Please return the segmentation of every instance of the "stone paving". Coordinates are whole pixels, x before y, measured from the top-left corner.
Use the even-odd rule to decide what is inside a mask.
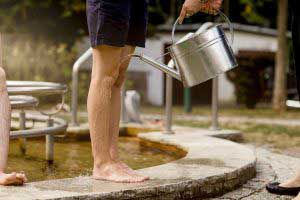
[[[261,148],[256,148],[257,162],[257,174],[255,178],[249,181],[240,188],[232,192],[228,193],[221,197],[210,199],[213,200],[289,200],[293,198],[289,196],[281,196],[275,195],[268,193],[265,189],[265,184],[271,181],[276,181],[281,182],[286,179],[292,177],[300,167],[300,159],[295,158],[279,154],[272,153],[271,151]]]

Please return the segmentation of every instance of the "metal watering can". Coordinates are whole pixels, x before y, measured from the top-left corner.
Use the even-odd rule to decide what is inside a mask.
[[[174,41],[175,30],[178,23],[178,18],[173,26],[172,35],[172,40],[173,44],[167,49],[177,69],[174,69],[158,62],[154,59],[142,54],[136,54],[132,57],[137,57],[144,62],[162,71],[183,82],[184,87],[191,87],[202,83],[238,66],[237,62],[233,53],[231,46],[233,42],[233,28],[228,18],[223,13],[219,12],[220,16],[228,22],[230,28],[232,43],[230,45],[220,24],[207,29],[203,31],[200,26],[197,32],[188,34],[176,43]]]

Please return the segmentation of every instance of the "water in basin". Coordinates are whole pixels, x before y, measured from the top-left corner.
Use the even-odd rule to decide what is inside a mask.
[[[54,165],[50,167],[46,162],[44,158],[45,156],[45,142],[42,140],[27,140],[27,152],[25,156],[22,155],[19,150],[18,140],[12,140],[10,146],[9,161],[7,171],[24,171],[27,175],[30,181],[37,181],[54,179],[75,177],[82,175],[90,175],[92,168],[92,161],[90,141],[61,141],[55,142],[55,158]],[[163,164],[177,159],[181,156],[175,154],[175,153],[163,151],[153,148],[147,147],[140,145],[139,139],[132,137],[120,137],[119,142],[119,151],[121,159],[130,166],[135,169],[143,168]]]

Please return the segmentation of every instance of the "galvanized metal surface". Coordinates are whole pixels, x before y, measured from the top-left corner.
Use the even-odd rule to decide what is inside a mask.
[[[232,50],[230,46],[227,41],[225,34],[220,25],[211,28],[205,31],[200,34],[196,35],[189,39],[169,47],[169,51],[171,52],[171,56],[177,65],[181,75],[184,86],[190,87],[199,84],[215,77],[227,71],[232,69],[237,66],[237,62],[235,58]]]
[[[47,82],[26,81],[7,81],[8,94],[11,95],[36,95],[38,96],[60,94],[65,94],[67,91],[67,86],[63,84]]]
[[[20,81],[7,81],[8,89],[8,94],[19,95],[34,95],[38,96],[53,95],[62,95],[62,103],[60,107],[56,110],[52,112],[45,112],[37,109],[38,101],[36,98],[29,96],[10,96],[10,99],[13,109],[21,109],[18,117],[19,121],[19,131],[11,131],[10,138],[19,138],[19,144],[20,150],[23,155],[26,154],[26,138],[32,137],[46,136],[46,159],[50,164],[53,163],[54,157],[54,134],[62,133],[66,131],[67,127],[67,123],[63,120],[58,118],[52,118],[52,116],[58,113],[62,108],[64,104],[65,96],[66,91],[67,93],[67,86],[62,84],[46,82]],[[26,129],[26,120],[45,122],[47,125],[47,127],[28,129]],[[38,111],[45,116],[26,116],[24,109],[28,109],[29,108],[34,108]]]
[[[26,81],[7,81],[7,86],[9,95],[26,95],[35,96],[56,95],[61,95],[62,99],[61,103],[59,108],[54,111],[48,112],[46,112],[37,108],[36,106],[33,106],[36,110],[42,114],[47,116],[50,117],[56,114],[61,111],[65,102],[65,95],[68,89],[68,87],[64,84],[48,82]],[[30,101],[27,99],[23,99],[23,104]],[[21,104],[19,108],[25,108]],[[35,102],[31,99],[31,103]]]
[[[136,54],[132,56],[138,58],[144,62],[156,68],[165,73],[170,75],[175,78],[179,80],[181,80],[181,76],[178,70],[170,68],[167,66],[163,64],[162,64],[155,60],[145,55],[141,54]]]
[[[224,32],[220,25],[216,25],[204,31],[200,29],[194,34],[189,34],[179,41],[169,47],[168,49],[177,69],[173,69],[143,54],[137,54],[132,56],[140,58],[144,62],[172,76],[177,79],[182,81],[185,87],[191,87],[197,85],[215,77],[225,72],[234,68],[238,65],[230,45],[228,42]],[[175,23],[173,31],[173,38],[176,25]]]
[[[212,121],[211,130],[215,131],[220,130],[218,122],[218,92],[219,92],[218,89],[219,88],[218,86],[219,80],[218,82],[218,77],[217,77],[213,79],[212,92],[212,103],[211,107],[212,113]]]
[[[149,64],[166,73],[179,80],[182,80],[184,85],[190,87],[215,77],[220,74],[237,66],[237,63],[233,54],[232,50],[222,29],[218,26],[208,29],[214,24],[210,22],[207,22],[194,33],[189,33],[174,45],[174,50],[170,49],[171,54],[173,50],[173,61],[178,66],[178,61],[174,55],[178,49],[178,45],[187,41],[191,43],[183,45],[185,50],[197,45],[196,49],[192,49],[192,53],[188,53],[187,58],[183,59],[178,56],[179,61],[183,66],[182,68],[178,67],[181,72],[182,74],[179,73],[178,69],[171,68],[160,63],[142,54],[135,54],[131,57],[136,57]],[[72,126],[78,126],[77,114],[78,108],[78,74],[81,66],[92,54],[92,49],[90,48],[76,61],[73,67],[72,97]],[[233,44],[233,29],[228,18],[224,14],[220,13],[220,14],[229,24],[232,35],[231,39]],[[121,120],[125,122],[125,114],[123,109]],[[197,53],[196,59],[191,59],[189,56],[194,54]],[[172,34],[172,40],[174,36],[176,21]],[[204,51],[203,48],[212,49],[208,51]],[[170,118],[166,115],[166,122]],[[188,40],[191,38],[195,38],[196,39]],[[190,65],[193,67],[185,67]]]
[[[12,109],[26,109],[36,107],[38,104],[38,100],[36,98],[29,96],[23,96],[20,95],[16,96],[9,96],[9,98],[11,105]]]
[[[51,164],[52,164],[54,160],[54,135],[50,134],[48,134],[44,137],[46,137],[46,145],[45,149],[46,155],[46,159],[50,165]],[[47,123],[47,127],[53,127],[54,125],[54,120],[52,118],[48,118],[46,122]]]
[[[165,132],[163,133],[170,134],[174,134],[173,130],[172,129],[172,112],[173,100],[172,102],[173,94],[173,81],[172,76],[168,75],[166,77],[166,93],[165,112]],[[196,32],[196,34],[199,34],[206,30],[214,24],[210,22],[205,22]],[[187,38],[188,38],[193,35],[193,33],[189,33],[179,40],[179,42],[186,40],[184,39]],[[168,67],[173,68],[175,68],[175,64],[174,64],[173,60],[170,60],[168,64]]]
[[[26,114],[24,110],[21,110],[19,114],[19,129],[22,130],[26,130]],[[20,151],[22,154],[23,155],[27,154],[26,153],[26,138],[20,137],[19,140],[19,145]]]
[[[82,64],[92,56],[92,48],[89,48],[84,54],[80,56],[73,66],[72,79],[72,115],[71,124],[74,126],[79,126],[77,115],[78,109],[78,91],[79,77],[79,73],[80,69],[84,66]]]
[[[173,100],[172,102],[173,94],[173,80],[171,76],[169,75],[167,75],[166,80],[166,94],[165,111],[165,129],[164,133],[169,134],[174,134],[173,130],[172,129],[172,110]]]
[[[23,137],[25,138],[34,137],[38,137],[43,136],[48,134],[52,134],[53,135],[65,132],[67,128],[67,123],[65,120],[58,118],[52,118],[54,121],[54,126],[52,127],[45,127],[33,129],[21,130],[15,131],[11,131],[10,138],[14,139],[15,138]],[[28,115],[27,113],[26,118],[28,120],[30,120],[38,122],[46,122],[49,118],[45,116],[37,115]],[[17,115],[12,115],[13,120],[14,119],[18,119],[20,117]]]

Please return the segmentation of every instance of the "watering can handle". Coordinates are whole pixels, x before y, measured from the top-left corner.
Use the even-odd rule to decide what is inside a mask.
[[[233,26],[231,22],[227,16],[222,12],[219,9],[218,14],[219,15],[225,20],[228,25],[231,35],[231,46],[233,45],[234,41],[234,31]],[[178,17],[174,24],[172,30],[172,35],[171,37],[173,45],[175,42],[175,33],[176,27],[179,21],[179,19]]]

